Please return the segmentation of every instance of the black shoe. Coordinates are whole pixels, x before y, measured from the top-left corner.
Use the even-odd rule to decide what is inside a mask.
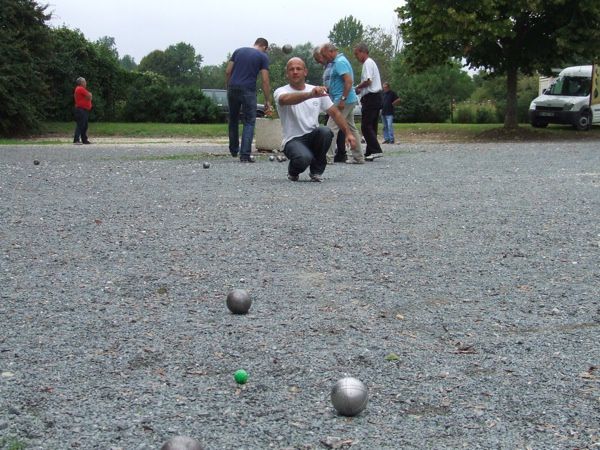
[[[347,161],[347,155],[345,154],[336,154],[333,161],[343,163]]]
[[[239,152],[231,152],[230,150],[230,153],[233,158],[237,158],[239,154]]]
[[[91,144],[91,142],[86,140],[87,141],[83,141],[82,143],[87,145],[90,144]]]
[[[243,158],[245,159],[240,159],[240,162],[243,163],[255,163],[256,160],[253,158]]]

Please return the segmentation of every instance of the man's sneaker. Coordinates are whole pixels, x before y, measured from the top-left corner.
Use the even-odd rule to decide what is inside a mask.
[[[322,176],[318,174],[309,174],[311,182],[322,182]]]
[[[230,153],[233,158],[237,158],[239,154],[239,152],[236,152],[230,151]]]
[[[254,163],[256,162],[255,158],[243,158],[245,159],[240,159],[240,162],[243,163]]]
[[[383,153],[382,152],[379,152],[375,153],[371,153],[370,155],[366,156],[365,155],[365,160],[369,161],[373,161],[375,159],[383,157]]]
[[[299,176],[298,175],[294,175],[288,174],[288,180],[295,182],[297,182],[299,180]]]
[[[82,145],[82,142],[77,140],[78,141],[73,141],[73,144],[76,145]]]
[[[353,159],[348,159],[346,162],[346,164],[363,164],[365,163],[364,159],[360,159],[352,158]]]
[[[91,143],[91,142],[86,140],[86,141],[81,142],[86,145],[92,144]]]

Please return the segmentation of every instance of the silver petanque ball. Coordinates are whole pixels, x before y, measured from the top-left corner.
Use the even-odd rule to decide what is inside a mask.
[[[368,401],[368,388],[359,380],[352,377],[347,377],[339,380],[333,387],[331,393],[331,400],[334,407],[340,415],[349,416],[354,416],[358,414],[366,408]]]
[[[192,438],[184,436],[176,436],[165,442],[161,448],[161,450],[204,450],[204,447],[196,440]]]
[[[273,161],[275,160],[275,156],[271,155],[269,157],[269,161]]]
[[[250,308],[252,301],[247,291],[242,289],[232,289],[227,296],[226,302],[229,310],[234,314],[246,314]]]
[[[250,154],[249,159],[251,162],[255,162],[256,161],[256,157],[253,155],[251,155]]]
[[[293,50],[293,49],[292,45],[288,44],[285,44],[282,48],[283,53],[288,54],[290,54]]]
[[[208,162],[204,162],[203,164],[203,168],[206,169],[210,168],[211,164]]]

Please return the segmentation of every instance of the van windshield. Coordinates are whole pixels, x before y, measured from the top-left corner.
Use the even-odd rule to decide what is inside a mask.
[[[550,88],[547,93],[548,95],[567,96],[587,96],[590,94],[591,82],[591,78],[581,77],[574,77],[564,76],[558,78]]]

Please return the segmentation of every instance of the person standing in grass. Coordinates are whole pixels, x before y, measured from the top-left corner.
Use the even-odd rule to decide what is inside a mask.
[[[388,82],[383,82],[383,98],[382,115],[384,144],[393,144],[395,141],[393,126],[394,112],[394,107],[400,103],[400,100],[396,93],[391,89]]]
[[[90,144],[87,134],[88,127],[89,113],[92,108],[92,94],[86,89],[87,85],[85,78],[79,77],[76,81],[77,86],[74,91],[74,101],[75,105],[74,112],[76,124],[73,143],[76,144]]]

